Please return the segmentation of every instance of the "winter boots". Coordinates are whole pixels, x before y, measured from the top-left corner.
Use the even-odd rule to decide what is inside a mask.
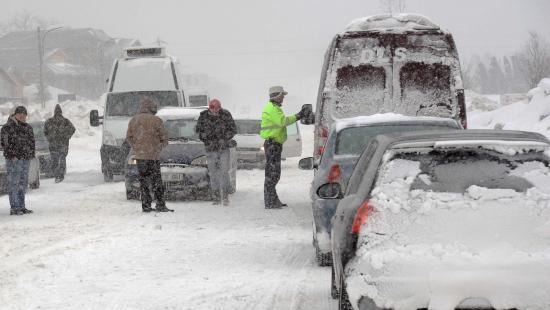
[[[33,213],[33,211],[29,209],[23,208],[18,208],[16,209],[10,209],[10,215],[20,215],[29,214]]]

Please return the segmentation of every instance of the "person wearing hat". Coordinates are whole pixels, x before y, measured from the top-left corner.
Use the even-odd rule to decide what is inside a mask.
[[[274,86],[269,88],[269,95],[270,99],[263,109],[262,116],[260,136],[264,139],[264,150],[266,158],[264,189],[264,203],[266,209],[279,209],[288,205],[281,202],[276,191],[276,185],[280,179],[281,171],[281,157],[283,145],[287,138],[287,126],[302,118],[304,113],[303,109],[295,115],[286,116],[281,108],[284,98],[288,93],[284,90],[282,86]]]
[[[64,180],[64,178],[66,171],[66,159],[69,149],[69,141],[75,132],[75,128],[71,121],[62,115],[62,110],[59,104],[57,104],[54,109],[54,116],[46,120],[44,127],[44,133],[48,141],[52,164],[51,169],[55,177],[55,182],[58,183]]]
[[[19,215],[32,213],[33,211],[26,208],[25,201],[25,196],[28,185],[28,177],[30,161],[35,157],[35,141],[32,127],[26,122],[27,118],[27,109],[23,106],[18,106],[0,131],[0,141],[6,162],[9,202],[10,202],[10,215]]]
[[[215,204],[223,203],[223,205],[229,205],[229,200],[228,193],[230,189],[230,177],[229,173],[230,163],[230,153],[229,149],[236,146],[236,142],[233,139],[237,131],[235,122],[231,114],[228,110],[221,108],[221,102],[217,99],[212,99],[208,105],[208,109],[201,112],[197,122],[196,129],[200,140],[204,143],[207,156],[208,171],[211,185],[212,195]]]

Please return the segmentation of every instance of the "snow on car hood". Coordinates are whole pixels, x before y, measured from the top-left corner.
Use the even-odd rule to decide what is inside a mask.
[[[410,188],[417,182],[431,183],[427,177],[422,175],[420,162],[401,159],[390,161],[381,171],[381,175],[369,201],[374,210],[360,232],[356,255],[346,267],[348,293],[351,300],[356,302],[363,296],[368,296],[383,308],[406,309],[425,308],[451,310],[470,298],[480,298],[472,303],[482,306],[489,304],[498,309],[518,308],[549,309],[550,302],[550,169],[540,162],[528,161],[509,171],[509,177],[527,180],[532,186],[523,192],[507,188],[490,188],[474,185],[468,187],[463,193],[430,191]],[[475,166],[471,169],[483,169]]]

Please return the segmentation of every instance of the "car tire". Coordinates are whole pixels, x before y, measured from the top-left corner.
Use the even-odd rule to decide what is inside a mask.
[[[107,182],[113,182],[114,177],[112,172],[108,170],[107,170],[103,172],[104,181]]]
[[[353,308],[351,305],[345,286],[345,282],[342,275],[341,277],[340,275],[340,286],[341,290],[339,296],[339,301],[338,306],[339,304],[339,310],[353,310]]]
[[[332,267],[331,270],[331,297],[336,300],[337,299],[339,299],[339,293],[335,283],[335,274],[334,267]]]
[[[316,245],[315,247],[316,255],[316,259],[318,266],[323,267],[332,266],[332,257],[331,253],[322,253]]]
[[[127,200],[139,200],[140,198],[140,194],[138,192],[130,190],[131,191],[127,190],[126,192],[126,196]]]
[[[38,178],[35,182],[29,183],[29,188],[32,189],[38,189],[40,186],[40,179]]]

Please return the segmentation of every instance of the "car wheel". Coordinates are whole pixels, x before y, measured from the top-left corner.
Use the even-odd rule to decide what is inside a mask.
[[[353,310],[345,287],[345,282],[342,275],[341,277],[340,275],[340,288],[341,290],[339,296],[339,310]]]
[[[111,171],[107,170],[103,172],[104,181],[107,182],[113,182],[113,173]]]
[[[335,274],[334,267],[332,267],[331,270],[331,297],[334,299],[339,299],[339,293],[336,286],[335,281]]]
[[[40,181],[38,178],[35,182],[29,183],[29,187],[32,189],[38,189],[40,186]]]
[[[316,256],[316,260],[318,265],[322,267],[331,266],[332,264],[332,256],[330,252],[328,253],[322,253],[317,246],[315,246]]]

